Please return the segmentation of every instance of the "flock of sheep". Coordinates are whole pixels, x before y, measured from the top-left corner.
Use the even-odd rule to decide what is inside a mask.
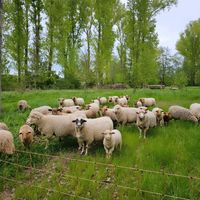
[[[122,134],[115,128],[120,124],[125,125],[129,123],[135,124],[139,128],[140,137],[144,136],[146,139],[146,134],[149,129],[154,127],[167,125],[171,119],[187,120],[198,123],[200,119],[200,104],[196,103],[192,104],[189,109],[176,105],[169,107],[168,112],[164,112],[161,108],[155,107],[151,112],[147,107],[156,106],[156,100],[153,98],[141,98],[136,101],[132,108],[128,106],[129,97],[127,95],[120,97],[116,96],[108,97],[101,97],[94,100],[86,106],[84,99],[75,97],[71,99],[66,99],[62,98],[58,99],[59,103],[59,108],[52,108],[49,106],[43,106],[32,109],[24,125],[20,127],[19,134],[19,138],[25,147],[29,147],[32,143],[36,132],[46,136],[46,147],[47,149],[50,138],[55,136],[60,138],[71,135],[71,136],[76,137],[81,155],[82,154],[87,155],[89,147],[94,141],[98,141],[102,142],[106,153],[106,157],[110,158],[115,148],[119,146],[121,150],[122,140]],[[8,154],[14,154],[15,148],[12,134],[8,129],[7,125],[3,121],[0,125],[0,152]],[[20,100],[18,103],[18,109],[22,111],[30,108],[26,100]],[[114,104],[114,108],[109,108],[104,104],[109,104]],[[35,125],[34,130],[30,125]]]

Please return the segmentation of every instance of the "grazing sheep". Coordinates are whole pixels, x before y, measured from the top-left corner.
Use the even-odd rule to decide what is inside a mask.
[[[117,118],[115,113],[114,110],[114,109],[109,108],[106,106],[104,106],[101,110],[103,116],[107,116],[111,118],[113,122],[114,126],[114,129],[116,127],[118,122],[117,123]]]
[[[17,105],[18,109],[18,110],[23,111],[29,108],[30,108],[30,107],[27,102],[26,100],[22,100],[18,101],[18,107]]]
[[[66,136],[70,135],[75,136],[75,126],[72,122],[72,120],[76,118],[77,116],[73,114],[63,115],[43,115],[42,113],[38,112],[34,111],[36,112],[32,112],[26,123],[30,125],[33,124],[37,125],[39,130],[43,135],[47,136],[47,139],[48,139],[52,137],[54,135],[60,137]],[[47,148],[48,147],[48,143],[49,141],[47,140],[46,146],[45,148]]]
[[[141,102],[143,106],[150,107],[151,106],[155,106],[156,104],[155,98],[139,98],[141,99],[137,100]]]
[[[6,124],[2,122],[0,122],[0,130],[8,130],[8,128]]]
[[[51,111],[53,115],[65,115],[71,113],[73,113],[77,111],[80,111],[80,106],[73,106],[69,107],[62,107],[49,109],[49,111]]]
[[[113,150],[119,146],[121,150],[122,142],[122,137],[120,131],[116,129],[113,130],[107,130],[103,132],[103,136],[104,136],[103,142],[104,148],[106,152],[106,157],[109,158],[112,156],[112,152],[115,151]]]
[[[19,132],[19,138],[21,142],[25,147],[29,148],[33,141],[34,130],[28,125],[26,124],[22,126],[21,125]]]
[[[156,117],[154,113],[150,111],[141,109],[137,111],[137,120],[136,124],[138,128],[140,133],[140,137],[142,137],[142,132],[144,135],[144,140],[146,137],[146,133],[148,130],[148,129],[156,126]]]
[[[170,106],[168,111],[171,115],[173,119],[185,120],[194,122],[198,122],[198,119],[192,114],[190,110],[183,107],[182,106],[174,105],[175,106]]]
[[[160,108],[154,108],[152,111],[155,115],[156,116],[157,126],[163,126],[164,124],[164,118],[163,120],[164,113],[162,109]]]
[[[96,99],[98,99],[100,104],[102,105],[107,103],[107,98],[105,97],[99,97]]]
[[[76,135],[79,146],[79,150],[81,150],[81,154],[83,154],[85,150],[85,154],[86,156],[88,153],[88,149],[90,145],[93,141],[103,141],[103,135],[102,133],[106,130],[112,130],[113,128],[113,124],[112,120],[108,117],[99,117],[101,118],[91,119],[77,118],[71,122],[74,122],[76,125]]]
[[[116,97],[115,102],[121,106],[127,106],[128,105],[128,101],[126,96],[122,96],[124,97],[117,98]]]
[[[82,106],[85,104],[84,99],[79,97],[73,97],[72,100],[73,100],[75,105]]]
[[[8,154],[13,154],[15,150],[15,147],[12,133],[10,131],[6,130],[0,130],[0,152]]]
[[[192,105],[191,103],[190,109],[191,113],[199,120],[200,120],[200,104],[198,103],[193,103]]]
[[[164,112],[163,115],[164,125],[168,125],[169,122],[172,118],[171,114],[168,112]]]
[[[127,107],[123,107],[119,105],[117,105],[113,108],[116,115],[116,117],[118,122],[123,124],[124,125],[128,123],[131,123],[136,122],[137,117],[136,112],[138,109],[139,108]]]
[[[53,108],[48,110],[52,112],[52,115],[67,115],[67,113],[61,112],[64,110],[61,108]]]
[[[75,105],[73,100],[72,99],[68,99],[60,98],[58,99],[59,103],[59,106],[63,107],[67,107],[74,106]]]
[[[109,96],[108,98],[108,102],[109,102],[112,103],[110,102],[115,103],[117,98],[120,98],[117,96]]]
[[[41,107],[37,107],[31,110],[33,111],[30,112],[35,112],[36,111],[41,113],[45,115],[51,114],[51,110],[50,112],[49,109],[53,109],[49,106],[39,106]]]

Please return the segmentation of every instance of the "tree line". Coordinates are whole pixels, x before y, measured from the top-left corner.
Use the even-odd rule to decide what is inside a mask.
[[[195,85],[200,84],[198,78],[200,75],[199,66],[199,53],[195,50],[200,48],[196,41],[200,38],[199,33],[199,21],[192,23],[187,27],[187,31],[181,34],[180,39],[177,43],[177,48],[181,55],[171,55],[168,49],[163,47],[158,47],[158,37],[156,31],[156,15],[165,9],[168,9],[177,4],[177,0],[128,0],[126,5],[119,0],[8,0],[3,2],[3,26],[1,30],[2,35],[1,62],[2,84],[3,88],[16,86],[16,81],[19,88],[50,88],[54,87],[63,88],[71,88],[88,87],[96,85],[101,85],[119,82],[128,84],[133,87],[140,87],[146,84],[153,84],[158,83],[171,85],[177,82],[181,85],[186,84]],[[188,51],[185,51],[185,47],[190,41],[194,41],[194,45],[188,46]],[[58,75],[55,68],[61,68],[61,73]],[[18,75],[11,75],[12,71],[16,71]],[[196,32],[196,36],[192,34],[191,31]]]

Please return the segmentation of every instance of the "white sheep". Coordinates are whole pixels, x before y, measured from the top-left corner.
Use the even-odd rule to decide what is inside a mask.
[[[52,114],[56,115],[60,115],[72,113],[77,111],[81,110],[80,106],[72,106],[68,107],[62,107],[49,109],[50,112],[51,110]]]
[[[106,157],[109,158],[112,156],[112,153],[116,147],[117,149],[118,145],[121,151],[122,141],[122,137],[120,131],[116,129],[113,130],[107,130],[103,132],[103,136],[104,136],[103,142],[104,148],[106,152]]]
[[[90,118],[96,118],[97,117],[100,110],[100,106],[98,101],[98,103],[94,102],[95,103],[90,103],[90,104],[86,106],[86,110],[89,110],[87,114],[86,115],[90,114],[88,115],[92,114],[91,115],[95,117],[87,117]]]
[[[73,97],[72,100],[73,100],[75,105],[82,106],[86,103],[85,102],[83,98],[79,97]]]
[[[51,114],[51,111],[49,110],[53,109],[49,106],[39,106],[41,107],[37,107],[31,110],[31,112],[35,112],[36,111],[41,113],[45,115]]]
[[[77,118],[71,122],[74,122],[76,125],[76,135],[79,146],[79,150],[81,150],[81,154],[83,154],[85,150],[85,154],[86,156],[88,153],[88,149],[90,145],[93,141],[103,141],[103,135],[102,133],[106,130],[112,130],[113,128],[113,124],[112,120],[108,117],[99,117],[101,118],[91,119]]]
[[[24,146],[29,148],[32,143],[33,143],[33,139],[34,131],[29,125],[25,124],[26,125],[21,126],[19,132],[19,138],[21,142]]]
[[[15,147],[12,133],[10,131],[6,130],[4,130],[0,129],[0,152],[8,154],[13,154],[15,150]]]
[[[173,119],[185,120],[194,122],[198,122],[198,119],[194,116],[190,110],[183,107],[182,106],[174,105],[175,106],[170,106],[168,112],[169,110],[169,112],[171,115]]]
[[[96,99],[98,99],[100,104],[102,105],[107,103],[107,98],[105,97],[99,97]]]
[[[109,96],[108,98],[108,102],[109,102],[112,103],[110,102],[115,103],[117,98],[120,98],[117,96]]]
[[[42,113],[35,111],[30,114],[30,116],[26,122],[26,124],[34,124],[37,126],[38,126],[39,131],[49,139],[53,136],[56,136],[61,137],[70,135],[75,136],[75,126],[73,122],[72,124],[72,120],[76,118],[77,116],[73,114],[63,115],[43,115]],[[47,149],[49,141],[47,139],[46,147]]]
[[[103,106],[105,107],[101,108],[101,111],[103,116],[107,116],[111,118],[113,122],[114,126],[115,128],[117,124],[117,118],[115,112],[113,108],[112,109],[107,107],[108,106]]]
[[[18,100],[18,105],[17,106],[19,110],[23,111],[29,108],[31,108],[28,104],[26,100],[20,100],[19,102]]]
[[[8,128],[6,124],[2,122],[0,122],[0,130],[8,130]]]
[[[137,112],[137,120],[136,124],[138,128],[140,133],[140,137],[142,137],[142,132],[144,135],[144,140],[146,137],[146,132],[150,129],[148,128],[156,127],[156,117],[154,113],[150,111],[142,109],[139,109]]]
[[[131,123],[136,122],[137,117],[136,113],[138,109],[137,108],[129,107],[123,107],[119,105],[115,105],[117,106],[114,106],[114,111],[116,115],[117,121],[123,125],[128,124],[126,123]]]
[[[142,103],[139,99],[135,104],[136,109],[137,108],[142,107]]]
[[[116,97],[115,102],[121,106],[127,106],[128,105],[128,101],[126,96],[124,96],[122,97],[117,98]]]
[[[194,103],[190,105],[190,110],[193,115],[199,120],[200,120],[200,104],[198,103]]]
[[[137,101],[139,101],[143,104],[142,105],[147,107],[154,106],[156,105],[156,101],[155,98],[141,98]]]
[[[152,110],[152,111],[155,115],[156,117],[157,125],[162,126],[164,125],[164,118],[163,120],[164,113],[162,109],[157,107]]]
[[[74,106],[75,105],[73,100],[72,99],[68,99],[60,98],[58,99],[59,103],[59,106],[63,107],[67,107]]]

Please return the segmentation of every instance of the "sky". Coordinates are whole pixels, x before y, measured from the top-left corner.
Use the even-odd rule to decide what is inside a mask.
[[[197,20],[200,16],[200,0],[178,0],[178,2],[177,6],[173,6],[170,10],[166,10],[162,12],[156,17],[157,21],[157,24],[156,28],[158,35],[159,41],[160,46],[164,46],[170,48],[172,52],[176,53],[176,43],[179,38],[180,33],[184,31],[187,25],[191,21]]]

